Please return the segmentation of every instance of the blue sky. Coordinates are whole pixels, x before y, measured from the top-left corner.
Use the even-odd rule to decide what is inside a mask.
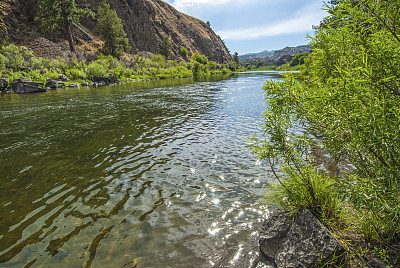
[[[287,46],[296,46],[306,44],[309,42],[306,38],[307,35],[313,35],[312,25],[317,25],[327,15],[323,8],[323,0],[163,0],[174,6],[177,10],[205,21],[209,21],[213,30],[223,39],[231,53],[237,52],[240,54],[255,52],[260,52],[264,50],[275,50],[283,48]]]

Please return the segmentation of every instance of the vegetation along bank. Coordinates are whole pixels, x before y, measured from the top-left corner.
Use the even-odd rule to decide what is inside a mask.
[[[18,81],[23,83],[26,87],[39,87],[38,91],[44,91],[46,86],[54,89],[54,85],[70,86],[108,84],[120,81],[133,81],[146,79],[160,79],[180,77],[188,77],[196,75],[225,74],[230,72],[238,67],[237,63],[231,61],[231,56],[218,58],[212,53],[208,54],[221,62],[216,62],[199,53],[196,47],[188,48],[184,46],[177,48],[169,35],[163,34],[162,39],[156,42],[157,48],[148,47],[147,51],[143,51],[133,54],[132,43],[124,29],[123,21],[118,17],[116,10],[112,9],[106,0],[97,5],[96,13],[92,9],[96,7],[88,4],[84,7],[78,7],[73,0],[67,1],[50,1],[44,0],[39,2],[38,6],[33,5],[33,10],[37,9],[34,15],[34,23],[46,37],[55,33],[59,33],[51,38],[59,44],[42,37],[35,41],[29,40],[32,44],[39,42],[48,46],[45,50],[60,50],[68,48],[62,52],[62,56],[36,56],[44,49],[28,44],[32,49],[11,43],[4,39],[0,47],[0,76],[2,80],[0,87],[2,91],[14,90],[19,93],[33,92],[24,90],[16,90],[16,85]],[[93,22],[92,32],[77,25],[84,18]],[[13,40],[14,31],[11,31],[8,39]],[[12,23],[5,30],[13,29]],[[60,7],[55,9],[53,5],[57,5]],[[200,51],[208,52],[199,47]],[[18,1],[12,6],[18,6]],[[173,8],[168,5],[167,10]],[[214,34],[210,28],[210,35]],[[222,46],[222,51],[227,48]],[[81,40],[79,36],[87,40]],[[10,13],[13,8],[9,8]],[[29,17],[24,19],[29,21]]]
[[[308,209],[337,236],[347,251],[346,264],[350,267],[400,267],[400,62],[400,2],[396,0],[379,1],[371,0],[328,2],[329,16],[320,24],[312,41],[313,51],[306,59],[302,73],[303,81],[299,81],[289,72],[282,81],[270,81],[265,84],[264,90],[268,107],[265,114],[264,131],[270,137],[267,141],[253,140],[253,148],[259,158],[267,160],[279,182],[267,193],[266,202],[277,204],[294,215],[304,209]],[[281,163],[280,174],[276,166]],[[325,158],[323,162],[316,160]]]

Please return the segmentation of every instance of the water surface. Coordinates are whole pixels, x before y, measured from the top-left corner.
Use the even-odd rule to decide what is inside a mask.
[[[265,106],[261,87],[267,79],[278,79],[276,72],[240,73],[222,81],[216,78],[199,81],[187,79],[134,83],[111,87],[71,89],[24,95],[10,94],[0,96],[0,267],[248,267],[257,254],[257,229],[266,214],[266,210],[260,207],[258,200],[273,179],[267,167],[258,161],[247,147],[245,140],[261,131],[261,116]]]

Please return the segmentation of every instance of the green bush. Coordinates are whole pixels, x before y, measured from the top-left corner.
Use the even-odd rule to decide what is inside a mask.
[[[216,70],[217,68],[217,64],[213,61],[209,61],[207,64],[207,65],[208,70]]]
[[[189,52],[187,48],[183,47],[181,49],[181,54],[186,58],[188,56]]]
[[[65,74],[69,79],[74,80],[85,79],[87,75],[86,74],[83,70],[79,69],[68,69]]]
[[[292,67],[295,66],[299,65],[303,65],[305,62],[305,60],[309,54],[310,53],[298,53],[300,54],[296,54],[294,58],[292,60],[289,65]]]
[[[331,183],[338,185],[332,191],[332,196],[342,196],[346,198],[345,203],[353,213],[345,215],[358,223],[365,238],[374,241],[380,245],[400,240],[400,127],[400,93],[398,88],[400,68],[400,43],[399,32],[391,29],[400,29],[400,21],[396,19],[400,2],[393,0],[385,1],[378,5],[372,0],[364,1],[342,1],[329,11],[330,15],[319,28],[312,40],[314,50],[307,59],[304,72],[305,80],[299,83],[290,72],[282,81],[268,81],[264,87],[267,104],[264,126],[265,133],[269,136],[269,140],[259,142],[255,140],[253,147],[260,157],[269,160],[271,164],[284,163],[291,168],[285,170],[291,181],[294,177],[292,171],[306,179],[308,175],[303,173],[303,167],[310,164],[303,159],[311,158],[310,149],[317,143],[326,150],[334,163],[347,163],[352,172],[345,172],[329,179]],[[288,199],[294,190],[291,185],[286,191]],[[293,129],[303,129],[304,133],[298,133]]]
[[[89,64],[87,70],[87,74],[90,76],[102,76],[100,77],[106,76],[106,75],[108,71],[106,67],[102,64],[98,62],[93,62]]]
[[[10,44],[6,45],[1,45],[0,50],[0,54],[5,56],[1,58],[2,65],[3,63],[7,69],[20,70],[28,65],[29,60],[33,57],[34,57],[33,52],[22,46],[18,46],[14,44]]]
[[[110,74],[111,73],[118,79],[125,75],[126,71],[124,67],[120,65],[110,70]]]
[[[208,60],[206,56],[202,55],[201,55],[197,52],[196,52],[192,54],[191,59],[194,62],[200,63],[200,64],[204,65],[208,63]]]
[[[199,73],[201,70],[203,65],[196,61],[196,62],[193,63],[193,65],[192,69],[193,73]]]

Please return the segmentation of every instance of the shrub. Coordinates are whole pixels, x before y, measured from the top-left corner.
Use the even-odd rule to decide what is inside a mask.
[[[210,70],[216,70],[217,68],[217,64],[213,61],[209,61],[207,64],[207,68]]]
[[[126,71],[124,67],[120,65],[110,70],[110,74],[111,73],[117,78],[119,78],[124,75]]]
[[[197,62],[194,62],[192,69],[193,73],[199,73],[201,70],[203,65],[196,61]]]
[[[187,48],[183,47],[181,49],[181,54],[186,58],[188,56],[189,52]]]
[[[14,44],[11,44],[7,45],[2,45],[0,48],[0,54],[6,57],[2,59],[5,64],[6,68],[15,70],[19,70],[26,66],[29,61],[33,56],[34,58],[33,52],[28,50],[27,48],[22,46],[18,46]]]
[[[361,231],[365,238],[380,245],[400,240],[400,138],[400,93],[398,87],[400,68],[400,37],[392,29],[398,29],[400,22],[395,19],[398,12],[398,1],[389,0],[377,5],[371,0],[364,1],[340,1],[336,7],[329,10],[330,15],[319,28],[312,41],[314,50],[306,60],[305,81],[299,83],[291,73],[287,73],[283,81],[268,81],[264,88],[268,108],[265,114],[264,127],[265,132],[269,137],[268,141],[255,142],[254,147],[260,158],[268,159],[272,166],[276,163],[283,163],[291,168],[285,170],[290,180],[296,180],[296,176],[306,180],[310,173],[303,173],[304,167],[310,164],[305,159],[310,156],[310,149],[317,143],[325,149],[335,163],[346,162],[353,170],[329,179],[338,186],[331,190],[333,196],[344,196],[352,212],[348,217],[353,217],[354,222],[358,221]],[[287,198],[295,190],[287,186]],[[295,132],[301,128],[305,133]],[[293,171],[298,175],[292,176]]]
[[[87,69],[87,74],[90,76],[106,76],[106,75],[108,71],[106,67],[102,64],[98,62],[93,62],[91,63],[90,63]]]
[[[87,75],[86,74],[83,70],[79,69],[71,69],[67,70],[65,74],[66,74],[69,79],[73,80],[77,80],[86,78]]]
[[[201,55],[197,52],[196,52],[192,54],[191,59],[193,61],[204,65],[208,63],[208,60],[206,56],[202,55]]]

